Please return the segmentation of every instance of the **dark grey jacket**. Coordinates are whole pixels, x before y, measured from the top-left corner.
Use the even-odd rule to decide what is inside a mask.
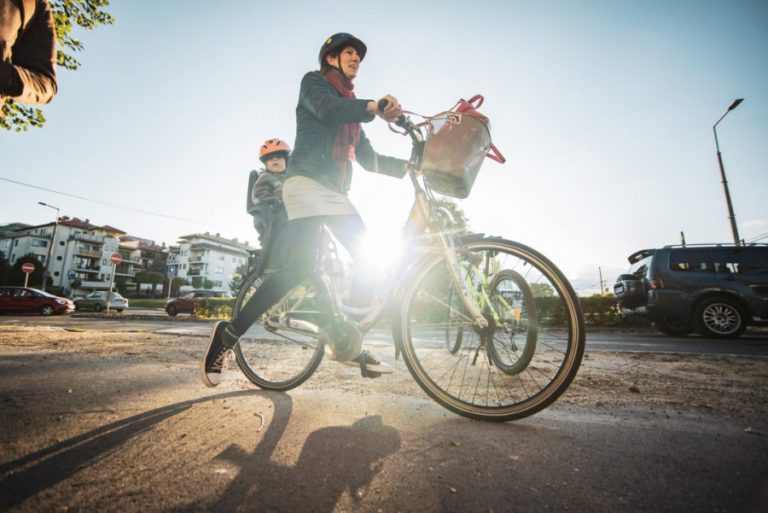
[[[291,156],[288,172],[289,176],[298,175],[311,177],[330,189],[345,193],[349,190],[352,174],[352,165],[348,163],[347,180],[343,184],[341,174],[332,156],[336,134],[339,126],[344,123],[364,123],[372,121],[375,116],[365,110],[369,100],[343,98],[318,70],[306,74],[302,80],[296,114],[297,129],[294,149]],[[360,140],[355,149],[356,160],[365,170],[403,178],[405,160],[379,155],[373,149],[365,133],[361,129]]]

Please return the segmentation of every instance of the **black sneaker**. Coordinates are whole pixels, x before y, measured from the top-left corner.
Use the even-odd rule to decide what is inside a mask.
[[[214,387],[219,384],[225,360],[230,350],[223,342],[224,335],[224,331],[229,324],[227,321],[219,321],[214,326],[214,328],[210,336],[207,350],[202,359],[200,365],[200,377],[203,383],[209,387]]]
[[[394,370],[392,366],[377,359],[367,350],[363,350],[355,359],[343,363],[347,365],[358,366],[360,367],[362,377],[375,378],[380,376],[383,374],[390,374],[394,372]]]

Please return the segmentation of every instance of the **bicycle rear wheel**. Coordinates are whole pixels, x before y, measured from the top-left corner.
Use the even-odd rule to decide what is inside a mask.
[[[313,323],[298,318],[310,316],[316,304],[318,295],[316,289],[313,285],[305,283],[291,290],[278,304],[274,306],[240,338],[234,349],[238,365],[247,378],[256,385],[266,390],[285,391],[297,387],[309,378],[316,370],[324,355],[324,346],[313,332]],[[236,299],[233,309],[233,317],[239,312],[261,284],[261,278],[253,274],[246,279]],[[279,325],[290,321],[295,326],[302,328],[301,332],[268,331],[264,328],[267,319],[272,319]]]
[[[479,420],[508,421],[532,415],[554,402],[567,388],[575,376],[583,355],[585,338],[583,317],[576,294],[562,273],[548,260],[536,251],[521,244],[496,238],[486,238],[466,243],[457,255],[463,267],[485,275],[482,283],[491,284],[497,289],[489,291],[490,304],[477,304],[488,321],[488,327],[481,329],[475,326],[462,307],[451,300],[452,281],[443,256],[428,256],[415,269],[403,294],[400,316],[395,328],[409,371],[425,392],[446,408],[461,415]],[[520,306],[519,321],[527,321],[529,326],[517,325],[518,332],[513,334],[504,321],[509,312],[491,311],[501,303],[492,299],[504,290],[512,301],[527,303]],[[452,331],[457,329],[457,318],[464,318],[462,342],[455,353],[446,348],[446,322],[450,319]],[[513,336],[520,338],[518,351],[504,350],[506,341]],[[535,316],[535,330],[530,340],[530,313]],[[502,277],[494,282],[494,276]]]

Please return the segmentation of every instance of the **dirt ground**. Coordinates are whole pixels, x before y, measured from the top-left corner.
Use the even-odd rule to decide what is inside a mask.
[[[558,403],[615,407],[644,404],[650,407],[697,409],[768,419],[768,363],[765,359],[733,356],[587,352],[575,381]],[[0,358],[18,354],[72,353],[121,360],[143,357],[165,365],[196,366],[204,340],[199,338],[191,345],[188,337],[128,331],[74,331],[56,327],[0,326]],[[344,391],[359,391],[361,383],[357,371],[334,363],[325,363],[302,388],[315,389],[331,388]],[[424,396],[412,379],[403,363],[399,361],[395,375],[376,381],[376,389],[379,393]],[[251,384],[235,370],[238,365],[230,361],[230,385],[251,388]],[[375,351],[391,362],[393,355]]]
[[[113,331],[24,325],[0,325],[0,511],[31,513],[110,511],[152,513],[176,511],[292,511],[345,512],[587,511],[619,513],[755,512],[764,510],[768,419],[768,362],[765,358],[588,352],[574,382],[561,399],[541,413],[518,422],[502,423],[473,422],[452,414],[427,398],[400,360],[393,374],[373,381],[360,378],[359,370],[324,361],[314,376],[290,394],[262,392],[244,378],[232,361],[219,388],[209,390],[199,383],[197,363],[207,340],[202,337],[157,334],[128,323]],[[392,346],[371,347],[381,357],[393,361]]]

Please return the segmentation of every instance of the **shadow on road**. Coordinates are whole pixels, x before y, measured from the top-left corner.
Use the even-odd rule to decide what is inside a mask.
[[[83,468],[93,463],[111,451],[163,421],[188,410],[195,404],[222,399],[250,395],[266,395],[263,391],[250,391],[235,392],[205,397],[174,404],[146,412],[108,424],[83,434],[55,444],[0,466],[0,507],[1,512],[68,478]],[[281,401],[281,396],[270,395],[277,407],[279,403],[287,401],[290,409],[290,400],[287,396]]]

